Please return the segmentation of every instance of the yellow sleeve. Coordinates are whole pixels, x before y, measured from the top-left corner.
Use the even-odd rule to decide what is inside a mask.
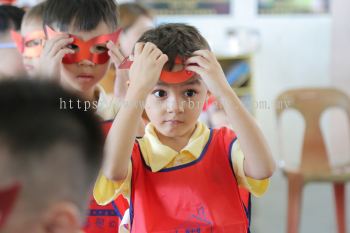
[[[269,185],[269,179],[260,180],[256,180],[246,176],[244,172],[244,168],[243,164],[244,160],[244,155],[242,151],[241,150],[238,140],[236,140],[232,146],[231,151],[231,156],[232,166],[234,170],[235,175],[237,179],[238,185],[243,187],[245,188],[255,196],[258,197],[262,196],[267,190]]]
[[[98,101],[97,106],[95,106],[97,111],[96,112],[102,119],[106,120],[110,120],[115,118],[121,106],[121,101],[119,100],[111,94],[109,94],[107,95],[104,91],[100,93],[100,96]]]
[[[96,201],[99,205],[106,205],[113,201],[115,198],[121,194],[128,200],[130,200],[131,179],[132,171],[132,165],[131,161],[130,161],[128,169],[128,173],[126,179],[118,182],[113,181],[107,178],[102,174],[99,174],[93,190],[93,195]]]

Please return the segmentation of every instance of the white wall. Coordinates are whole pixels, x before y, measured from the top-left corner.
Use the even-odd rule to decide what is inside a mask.
[[[331,65],[332,83],[336,86],[342,89],[346,92],[350,94],[350,68],[349,64],[350,58],[350,26],[349,22],[350,18],[350,1],[338,0],[333,0],[332,9],[333,14],[332,15],[333,24],[332,29],[332,44],[331,42],[332,49],[332,53],[331,55],[332,61]]]
[[[332,5],[332,24],[331,35],[332,33],[331,42],[331,66],[330,70],[331,74],[331,84],[337,88],[342,90],[350,96],[350,68],[349,64],[350,58],[350,26],[349,22],[350,18],[350,1],[337,0],[333,0]],[[329,118],[332,122],[331,126],[328,129],[329,135],[328,140],[331,142],[333,155],[340,157],[336,160],[343,161],[347,158],[350,161],[349,151],[350,153],[349,143],[350,139],[349,132],[349,118],[346,118],[344,112],[337,111],[339,112],[332,112]]]

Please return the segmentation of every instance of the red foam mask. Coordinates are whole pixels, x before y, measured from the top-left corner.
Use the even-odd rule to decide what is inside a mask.
[[[6,219],[10,213],[13,208],[16,201],[21,188],[19,184],[17,183],[5,189],[0,189],[0,229],[4,224]]]
[[[163,70],[162,71],[160,76],[160,80],[166,83],[173,84],[181,83],[186,81],[193,77],[195,74],[194,72],[190,71],[189,71],[184,68],[183,70],[178,71],[174,72]],[[133,62],[128,57],[124,59],[124,60],[119,66],[118,68],[121,69],[130,69],[131,66]],[[175,64],[183,64],[183,59],[179,58],[181,57],[176,57],[175,62]]]
[[[15,31],[11,30],[11,36],[17,47],[19,51],[23,56],[31,58],[39,57],[40,56],[43,49],[43,43],[45,39],[45,35],[44,31],[36,31],[28,34],[27,36],[23,37],[22,35]]]
[[[96,64],[104,64],[109,61],[108,49],[104,46],[108,41],[112,41],[114,44],[117,41],[121,30],[118,30],[110,34],[101,35],[86,41],[79,39],[77,36],[70,34],[69,35],[70,38],[74,38],[74,41],[68,46],[75,50],[75,54],[66,54],[62,61],[65,64],[69,64],[78,63],[84,60],[88,60]],[[48,39],[54,38],[53,37],[62,33],[54,31],[54,30],[47,26],[46,27]]]

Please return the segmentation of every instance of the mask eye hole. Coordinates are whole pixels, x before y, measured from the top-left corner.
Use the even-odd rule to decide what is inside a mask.
[[[70,44],[66,46],[68,47],[67,48],[71,49],[75,51],[78,51],[79,50],[79,46],[75,44]]]
[[[93,53],[99,54],[104,53],[108,51],[108,47],[107,49],[106,44],[96,44],[98,45],[93,45],[95,46],[91,47],[90,51]]]
[[[42,40],[40,39],[35,39],[27,41],[26,41],[24,45],[26,46],[24,47],[33,47],[38,46],[42,44]]]

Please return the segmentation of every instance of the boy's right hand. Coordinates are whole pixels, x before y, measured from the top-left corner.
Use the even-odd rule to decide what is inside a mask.
[[[44,47],[40,57],[40,67],[38,72],[40,77],[49,78],[59,82],[60,76],[60,68],[62,64],[62,60],[65,55],[71,53],[76,52],[72,49],[67,48],[67,44],[68,45],[73,42],[74,38],[69,38],[68,34],[59,34],[52,38],[45,41]]]
[[[143,97],[146,97],[152,90],[159,80],[161,72],[165,64],[168,60],[168,56],[165,54],[158,48],[152,43],[149,42],[145,43],[136,43],[134,51],[134,60],[129,72],[130,80],[130,84],[129,88],[137,92],[135,92]]]

